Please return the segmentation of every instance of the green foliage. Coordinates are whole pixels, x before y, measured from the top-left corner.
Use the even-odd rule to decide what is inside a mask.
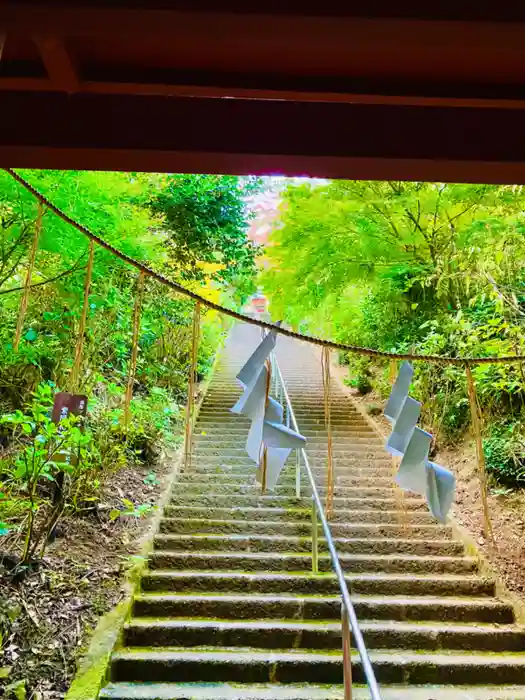
[[[164,447],[180,444],[189,370],[193,304],[148,278],[142,305],[137,366],[129,426],[123,426],[124,398],[130,363],[137,272],[101,248],[96,248],[86,327],[79,390],[88,395],[88,414],[83,427],[72,418],[57,427],[49,417],[54,392],[71,390],[71,373],[82,310],[88,247],[87,239],[52,213],[45,211],[31,284],[31,292],[19,349],[14,353],[13,340],[29,252],[37,220],[37,203],[4,172],[0,172],[0,451],[0,535],[6,545],[19,551],[17,532],[22,530],[25,540],[21,557],[26,563],[44,550],[48,534],[64,511],[80,517],[95,510],[106,478],[117,469],[135,463],[154,465]],[[247,241],[248,214],[245,197],[258,185],[257,180],[215,176],[174,176],[72,171],[27,171],[22,174],[63,210],[124,252],[175,277],[191,279],[192,287],[219,302],[223,293],[234,299],[237,293],[230,281],[245,289],[253,285],[255,248]],[[198,365],[199,378],[206,376],[224,332],[218,317],[203,310]],[[146,508],[116,504],[119,512],[141,518]],[[59,449],[78,454],[80,459],[71,463],[54,459]]]
[[[500,356],[525,353],[525,194],[522,187],[427,183],[337,181],[320,185],[311,183],[289,186],[284,194],[280,225],[274,231],[268,253],[270,265],[260,279],[270,297],[272,313],[298,328],[330,336],[337,341],[391,351],[454,356]],[[424,403],[423,423],[441,438],[457,439],[468,426],[470,418],[464,369],[417,362],[413,394]],[[519,365],[488,364],[475,367],[474,376],[484,417],[488,423],[504,421],[519,425],[525,415],[525,374]],[[349,357],[349,382],[364,392],[372,388],[383,396],[388,385],[384,364]],[[505,433],[512,455],[516,443]]]
[[[525,487],[525,441],[523,437],[523,424],[510,422],[506,424],[493,425],[490,434],[484,439],[483,446],[485,455],[487,471],[494,476],[497,481],[505,485]]]
[[[42,553],[45,548],[49,534],[55,525],[64,507],[64,480],[59,485],[59,475],[70,478],[72,485],[88,461],[88,453],[91,442],[91,435],[83,430],[78,418],[70,415],[55,424],[50,417],[53,400],[52,388],[47,383],[38,387],[25,411],[18,410],[1,418],[0,423],[11,428],[14,450],[3,463],[3,480],[2,487],[5,491],[7,501],[17,499],[25,511],[24,545],[21,560],[21,566],[27,565],[40,545]],[[35,531],[35,525],[38,521],[39,531]],[[46,485],[46,481],[53,485]]]
[[[348,384],[358,390],[360,394],[364,395],[368,393],[372,390],[372,384],[371,379],[372,375],[371,370],[371,363],[370,359],[364,356],[352,356],[350,359]]]
[[[184,279],[200,279],[204,278],[203,262],[217,267],[216,278],[223,281],[232,281],[240,278],[253,277],[256,248],[246,239],[247,222],[246,197],[254,192],[260,186],[257,178],[242,178],[230,176],[200,175],[170,175],[161,179],[150,201],[151,210],[164,218],[164,228],[168,234],[167,249],[172,264]]]

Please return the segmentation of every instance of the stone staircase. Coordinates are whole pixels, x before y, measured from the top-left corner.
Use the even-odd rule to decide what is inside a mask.
[[[319,576],[311,573],[311,504],[305,475],[301,499],[295,498],[295,458],[286,469],[274,495],[262,496],[254,481],[254,467],[243,450],[249,422],[228,412],[241,392],[233,378],[260,338],[257,330],[237,325],[202,406],[196,428],[192,467],[181,475],[163,515],[154,550],[118,650],[112,655],[108,683],[99,697],[123,700],[335,700],[343,697],[339,590],[326,551],[326,543],[320,539]],[[403,511],[392,487],[391,463],[382,443],[343,391],[335,386],[332,407],[336,485],[331,529],[384,700],[525,700],[525,630],[516,624],[512,605],[495,597],[495,583],[478,575],[476,559],[464,555],[462,544],[452,538],[451,528],[437,524],[419,498],[405,496]],[[321,491],[325,494],[326,445],[319,355],[307,346],[280,338],[278,356],[301,430],[308,438],[308,454]],[[357,652],[353,658],[354,698],[369,698]]]

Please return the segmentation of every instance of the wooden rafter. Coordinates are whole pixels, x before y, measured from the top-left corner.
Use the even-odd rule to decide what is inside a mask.
[[[80,83],[74,62],[62,39],[54,35],[35,35],[34,40],[37,45],[53,88],[70,93],[78,92],[80,88]]]

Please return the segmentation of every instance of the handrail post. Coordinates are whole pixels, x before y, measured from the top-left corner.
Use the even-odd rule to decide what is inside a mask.
[[[318,574],[318,525],[316,504],[314,499],[312,496],[312,510],[311,514],[312,536],[312,574]]]
[[[296,451],[296,462],[295,483],[296,497],[297,499],[301,498],[301,452],[298,448]]]
[[[343,601],[342,608],[342,635],[343,657],[344,690],[344,700],[352,700],[352,675],[351,652],[351,634],[348,613],[345,605]]]

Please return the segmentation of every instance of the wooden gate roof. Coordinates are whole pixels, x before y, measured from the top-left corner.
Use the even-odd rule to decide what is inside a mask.
[[[0,0],[0,32],[4,38],[0,65],[0,164],[9,166],[210,172],[307,174],[327,177],[425,179],[495,182],[525,182],[525,90],[525,5],[519,3],[436,2],[373,0],[359,2],[259,0],[63,0],[32,2],[25,0]]]

